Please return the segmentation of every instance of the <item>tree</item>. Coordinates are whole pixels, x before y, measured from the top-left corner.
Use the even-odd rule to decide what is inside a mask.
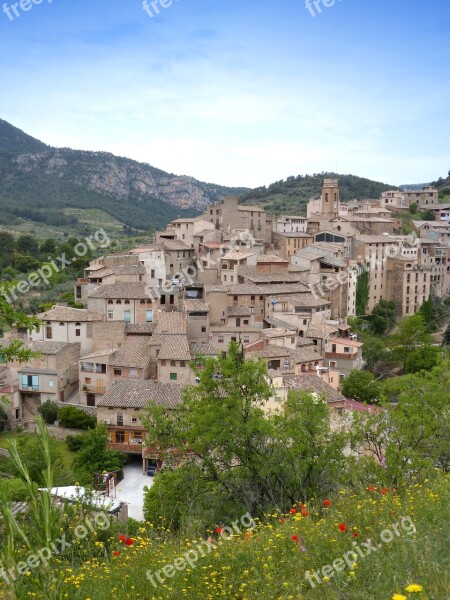
[[[53,425],[57,419],[58,415],[58,405],[54,402],[48,400],[38,407],[38,412],[43,416],[45,423]]]
[[[450,324],[448,324],[446,329],[444,333],[443,341],[443,345],[450,345]]]
[[[417,214],[418,210],[418,207],[417,203],[412,203],[409,207],[409,213],[413,215]]]
[[[418,348],[407,357],[406,362],[406,373],[416,373],[422,371],[429,371],[438,365],[440,356],[441,356],[443,351],[440,347],[433,346],[429,344],[426,344]]]
[[[421,306],[418,312],[423,318],[425,326],[427,327],[427,330],[431,332],[437,330],[436,320],[438,315],[436,310],[434,306],[432,298],[430,296]]]
[[[28,235],[21,235],[17,240],[16,245],[18,252],[25,255],[36,256],[39,254],[39,250],[38,243],[35,237]]]
[[[367,369],[372,372],[377,364],[389,361],[389,354],[383,341],[383,340],[371,334],[365,332],[362,337],[363,345],[362,350],[363,358],[366,362]]]
[[[8,417],[3,407],[0,404],[0,432],[3,432],[5,429]]]
[[[355,447],[359,447],[361,453],[369,454],[378,460],[375,466],[371,459],[368,464],[375,471],[374,476],[386,485],[397,487],[404,483],[416,483],[417,479],[427,477],[437,467],[448,471],[450,467],[450,413],[448,409],[450,401],[450,361],[446,361],[431,371],[389,379],[383,386],[382,399],[386,409],[370,417],[354,414],[353,427]]]
[[[125,455],[119,452],[107,448],[108,438],[107,427],[103,424],[94,429],[90,430],[82,435],[82,445],[75,458],[73,465],[77,476],[80,482],[87,484],[92,483],[93,475],[105,471],[117,471],[122,468],[125,460]]]
[[[97,423],[96,418],[90,415],[83,410],[73,406],[62,406],[58,412],[58,419],[63,427],[78,429],[91,429],[95,428]]]
[[[372,373],[368,371],[356,370],[352,370],[348,376],[344,380],[341,391],[344,396],[361,402],[374,404],[378,402],[381,391],[381,386]]]
[[[358,316],[367,314],[366,313],[369,296],[369,275],[368,271],[363,271],[359,276],[357,280],[356,297],[356,313]]]
[[[385,334],[387,330],[395,324],[396,312],[396,305],[394,301],[389,301],[382,299],[374,308],[371,315],[367,318],[371,331],[375,334],[381,336]]]
[[[408,356],[421,346],[425,344],[430,344],[431,338],[423,318],[419,313],[402,319],[399,323],[397,332],[391,336],[389,342],[393,356],[402,362],[404,371],[406,368],[406,363]]]
[[[148,432],[147,442],[149,446],[159,448],[166,461],[177,455],[180,464],[176,472],[164,474],[164,481],[148,491],[146,505],[152,510],[174,494],[168,490],[178,489],[180,498],[185,498],[190,489],[195,490],[196,505],[207,506],[213,493],[215,517],[219,521],[247,510],[254,516],[262,517],[267,510],[286,510],[295,502],[332,489],[343,470],[345,435],[331,429],[328,407],[322,399],[307,393],[291,393],[280,411],[268,414],[265,406],[274,393],[267,382],[266,366],[260,362],[242,359],[242,349],[235,343],[231,343],[227,355],[216,359],[198,359],[198,366],[193,365],[200,383],[185,390],[182,403],[172,412],[151,401],[142,423]],[[171,515],[180,513],[178,505],[169,505],[167,500],[164,513]]]

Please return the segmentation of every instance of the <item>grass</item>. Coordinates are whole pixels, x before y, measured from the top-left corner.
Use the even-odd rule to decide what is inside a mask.
[[[214,540],[215,548],[210,551],[201,539],[173,535],[155,524],[143,523],[129,546],[119,540],[117,530],[107,542],[92,542],[92,554],[80,564],[69,557],[55,561],[50,567],[55,578],[54,597],[75,600],[104,599],[167,600],[171,599],[210,600],[225,598],[232,600],[387,600],[393,598],[397,600],[442,600],[450,596],[448,560],[450,553],[449,509],[450,505],[450,477],[438,475],[436,480],[398,490],[364,489],[357,493],[344,489],[325,507],[323,498],[313,499],[306,505],[296,505],[289,514],[270,514],[253,530],[244,528],[250,521],[245,519],[234,525],[241,530],[225,542],[215,524],[205,535]],[[70,522],[66,537],[69,541],[78,522]],[[154,586],[146,575],[147,571],[153,575]],[[27,580],[31,587],[33,579],[32,573]],[[26,597],[40,598],[31,592]],[[309,572],[313,586],[305,575]],[[162,571],[167,564],[166,576]],[[221,527],[232,525],[224,522]],[[198,548],[201,544],[204,556]],[[159,582],[157,571],[163,582]]]
[[[67,445],[63,440],[59,440],[55,438],[52,438],[52,443],[59,454],[65,466],[70,469],[72,466],[75,455],[72,451],[70,451]],[[0,448],[7,448],[9,441],[14,440],[18,441],[21,439],[28,439],[39,436],[35,433],[26,433],[4,432],[0,434]],[[8,460],[5,456],[6,462]]]

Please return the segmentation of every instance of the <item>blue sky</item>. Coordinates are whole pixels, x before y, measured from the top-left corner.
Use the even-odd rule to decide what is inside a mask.
[[[0,117],[49,144],[89,150],[103,150],[142,161],[173,173],[191,175],[202,180],[228,185],[258,186],[294,175],[331,170],[363,176],[394,184],[430,181],[446,174],[450,168],[450,0],[338,0],[313,18],[302,0],[176,0],[151,18],[143,9],[142,0],[45,0],[17,16],[0,12]]]

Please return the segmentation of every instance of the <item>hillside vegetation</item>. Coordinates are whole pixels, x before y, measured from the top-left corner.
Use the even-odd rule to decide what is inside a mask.
[[[232,188],[200,182],[191,177],[173,175],[143,163],[103,152],[85,152],[65,148],[59,149],[50,147],[28,135],[4,121],[0,120],[0,224],[14,225],[25,219],[53,226],[64,226],[73,232],[79,222],[77,217],[65,214],[63,209],[98,209],[104,211],[125,225],[141,231],[153,230],[164,227],[172,219],[199,214],[208,203],[217,201],[225,195],[235,195],[245,192],[246,188]]]
[[[351,175],[323,172],[317,174],[292,176],[267,186],[257,188],[243,195],[241,201],[247,204],[261,204],[269,212],[275,214],[306,214],[306,204],[310,198],[320,196],[324,178],[338,178],[341,192],[341,200],[346,201],[354,199],[378,199],[383,191],[398,189],[394,186]]]

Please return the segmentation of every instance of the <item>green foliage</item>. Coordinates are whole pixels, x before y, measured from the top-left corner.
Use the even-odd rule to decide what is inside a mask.
[[[107,427],[102,425],[88,431],[80,436],[82,439],[82,444],[76,455],[73,464],[78,481],[83,484],[92,484],[94,473],[100,473],[104,471],[118,471],[123,467],[125,456],[121,453],[107,448],[108,440]]]
[[[41,439],[37,436],[25,436],[18,439],[15,443],[22,459],[26,465],[31,479],[39,485],[43,485],[45,477],[46,459],[41,450]],[[56,485],[69,485],[73,483],[73,475],[64,462],[61,451],[56,442],[53,438],[49,438],[48,446],[52,463],[55,482]],[[21,475],[16,470],[16,475]]]
[[[369,297],[369,275],[368,271],[364,271],[358,276],[356,292],[356,313],[358,316],[365,315],[366,313]]]
[[[450,345],[450,324],[448,324],[444,333],[443,341],[443,345]]]
[[[244,194],[240,199],[243,203],[252,204],[264,204],[264,208],[273,214],[298,214],[306,211],[306,205],[311,197],[317,197],[321,195],[324,178],[338,178],[339,182],[342,202],[358,198],[379,198],[382,192],[396,188],[388,185],[352,175],[348,175],[324,172],[311,175],[290,176],[285,181],[281,180],[273,183],[268,186],[259,187]]]
[[[49,424],[53,425],[57,419],[58,415],[58,405],[54,402],[48,400],[38,407],[38,413],[42,415],[45,422]]]
[[[425,344],[407,356],[405,369],[406,373],[416,373],[422,371],[429,371],[438,365],[443,352],[441,348],[433,346],[429,344]]]
[[[348,376],[344,380],[342,386],[342,394],[347,398],[353,399],[365,403],[375,404],[378,403],[381,391],[381,385],[370,371],[355,370],[350,371]]]
[[[6,300],[10,295],[11,283],[3,282],[1,291],[4,295],[0,295],[0,330],[13,327],[26,329],[30,332],[39,328],[41,322],[35,317],[29,317],[23,310],[16,310],[12,304]],[[23,342],[17,339],[13,339],[8,345],[1,348],[0,359],[0,363],[17,362],[26,363],[32,358],[38,356],[38,353],[23,348]]]
[[[359,435],[359,442],[363,441],[370,454],[379,461],[376,471],[377,479],[386,485],[393,486],[414,482],[417,477],[426,477],[435,467],[440,466],[446,470],[450,469],[450,414],[448,410],[450,399],[450,363],[448,361],[430,371],[389,379],[384,383],[382,396],[388,410],[368,418],[358,415],[354,415],[353,432]]]
[[[3,432],[5,429],[8,418],[3,406],[0,405],[0,432]]]
[[[331,431],[328,408],[325,402],[306,393],[290,393],[281,413],[265,414],[264,407],[273,392],[266,382],[266,367],[262,362],[243,361],[240,347],[232,342],[225,358],[202,359],[196,371],[200,381],[198,385],[186,389],[182,405],[171,415],[160,406],[150,402],[147,415],[142,421],[148,432],[148,445],[160,447],[169,461],[176,454],[181,462],[177,472],[165,475],[161,483],[149,489],[146,502],[148,514],[152,514],[165,503],[164,514],[175,525],[202,517],[194,506],[191,510],[169,502],[168,497],[174,498],[173,490],[177,490],[182,502],[193,488],[195,495],[195,505],[205,507],[209,505],[217,519],[239,514],[243,509],[258,517],[276,506],[283,510],[298,498],[306,499],[317,493],[327,493],[334,487],[343,470],[345,436],[338,431]],[[195,466],[188,462],[195,455]],[[212,503],[211,494],[216,498]]]
[[[368,332],[365,332],[361,335],[360,333],[360,338],[364,345],[362,349],[363,358],[366,362],[367,369],[371,371],[380,363],[386,363],[389,359],[389,354],[382,338],[377,337]]]
[[[22,479],[18,478],[10,478],[6,479],[0,479],[0,498],[8,498],[12,502],[27,502],[30,498],[30,494],[28,490],[26,485]],[[37,484],[35,487],[37,488]]]
[[[63,427],[78,429],[91,429],[95,428],[97,423],[96,418],[90,415],[86,412],[74,406],[64,406],[59,409],[58,414],[58,420]]]
[[[398,329],[389,339],[389,343],[393,357],[401,361],[405,370],[408,357],[422,345],[431,343],[431,337],[428,332],[427,327],[422,315],[418,314],[403,318],[398,325]]]
[[[396,313],[396,305],[394,301],[388,301],[382,298],[374,308],[371,315],[367,319],[371,331],[376,335],[383,336],[387,331],[395,325]]]
[[[77,436],[68,435],[65,440],[66,443],[70,451],[75,452],[79,451],[83,445],[83,441],[84,441],[83,435],[75,435]]]
[[[412,215],[416,215],[418,211],[418,207],[417,203],[412,203],[409,207],[409,213]]]

